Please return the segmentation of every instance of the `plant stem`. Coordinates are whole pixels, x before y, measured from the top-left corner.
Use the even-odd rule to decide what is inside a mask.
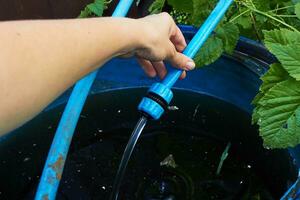
[[[295,15],[276,15],[276,17],[280,17],[293,18],[297,18],[297,16]]]
[[[269,10],[268,12],[275,12],[286,9],[294,7],[294,5],[290,6],[287,6],[279,8],[277,8],[273,10]]]
[[[259,10],[253,7],[251,7],[245,4],[242,4],[253,12],[257,13],[273,20],[281,24],[294,31],[299,32],[296,28],[279,19],[265,12]]]
[[[253,11],[254,12],[255,12],[271,19],[287,27],[288,28],[297,32],[299,32],[296,28],[292,26],[281,20],[280,20],[277,18],[273,16],[261,11],[256,9],[252,9]]]
[[[256,25],[256,21],[255,17],[252,12],[250,14],[253,26],[253,27],[255,31],[256,36],[258,40],[258,41],[262,41],[261,40],[260,34]]]
[[[233,22],[242,16],[251,11],[252,10],[248,9],[244,11],[230,20],[230,22]]]
[[[103,2],[106,4],[110,4],[113,0],[110,0],[108,1]]]

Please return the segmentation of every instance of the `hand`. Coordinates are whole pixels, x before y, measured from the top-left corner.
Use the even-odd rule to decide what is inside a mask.
[[[172,66],[180,69],[184,70],[181,76],[181,79],[185,78],[186,72],[195,68],[195,64],[193,60],[181,53],[184,49],[186,47],[186,43],[183,35],[179,28],[176,25],[171,16],[167,13],[160,13],[162,14],[152,15],[137,20],[137,30],[142,31],[139,35],[140,39],[139,45],[133,50],[129,52],[125,53],[125,56],[134,55],[138,58],[138,61],[148,76],[153,77],[157,75],[162,79],[167,74],[167,70],[163,62],[165,60],[170,62]]]

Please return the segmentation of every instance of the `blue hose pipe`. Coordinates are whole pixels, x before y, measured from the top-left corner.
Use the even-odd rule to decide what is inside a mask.
[[[85,77],[76,83],[58,126],[47,158],[37,191],[35,198],[37,200],[53,200],[55,199],[61,177],[69,148],[79,117],[92,85],[96,77],[98,71],[95,71]],[[128,12],[134,0],[121,0],[117,6],[112,16],[115,17],[124,17]]]
[[[144,97],[138,107],[138,110],[147,116],[155,120],[158,120],[167,108],[173,96],[171,89],[178,79],[182,73],[182,70],[176,69],[171,69],[169,73],[161,83],[156,83],[150,88],[146,97]],[[233,1],[234,0],[220,0],[215,8],[194,37],[190,42],[186,48],[183,53],[188,57],[193,58],[209,37],[213,31],[222,19],[226,12],[229,8]]]

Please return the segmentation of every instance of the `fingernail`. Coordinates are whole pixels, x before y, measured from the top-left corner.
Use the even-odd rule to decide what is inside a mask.
[[[185,67],[187,71],[188,70],[193,70],[195,67],[195,63],[192,61],[188,61]]]

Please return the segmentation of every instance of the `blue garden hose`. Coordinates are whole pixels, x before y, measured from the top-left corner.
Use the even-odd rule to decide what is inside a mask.
[[[47,158],[37,191],[35,198],[37,200],[54,200],[56,196],[57,191],[62,174],[68,151],[79,117],[91,87],[96,77],[98,70],[88,75],[76,83],[58,126]],[[134,0],[120,0],[112,16],[115,17],[124,17],[128,12]]]
[[[176,82],[182,73],[182,70],[176,69],[171,69],[169,73],[161,83],[156,83],[152,85],[148,92],[146,97],[144,97],[138,107],[138,110],[151,119],[158,120],[164,112],[164,111],[168,109],[168,106],[173,97],[173,94],[171,90],[172,87]],[[224,15],[234,0],[220,0],[215,8],[196,34],[190,42],[186,48],[183,53],[190,58],[193,58],[202,46],[222,19]]]

